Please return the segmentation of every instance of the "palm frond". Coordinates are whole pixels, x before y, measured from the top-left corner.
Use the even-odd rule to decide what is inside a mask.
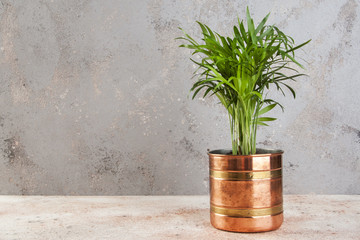
[[[193,50],[192,55],[201,55],[201,61],[190,60],[198,66],[193,75],[197,80],[189,91],[193,91],[193,99],[203,90],[203,97],[215,95],[228,111],[232,140],[233,155],[241,154],[246,155],[256,153],[256,132],[258,124],[267,126],[267,122],[275,120],[275,118],[259,116],[267,113],[277,106],[284,107],[279,103],[265,97],[270,85],[274,85],[278,91],[285,95],[284,88],[289,90],[295,99],[295,90],[285,81],[294,81],[305,74],[288,65],[292,63],[302,68],[304,67],[296,60],[295,51],[308,44],[310,40],[296,46],[293,37],[288,36],[274,25],[266,25],[269,15],[268,13],[256,27],[248,9],[247,7],[246,14],[247,30],[243,21],[238,20],[238,25],[233,27],[233,37],[226,37],[219,34],[203,23],[197,21],[202,33],[202,40],[201,45],[183,30],[183,36],[176,39],[187,42],[179,46]]]

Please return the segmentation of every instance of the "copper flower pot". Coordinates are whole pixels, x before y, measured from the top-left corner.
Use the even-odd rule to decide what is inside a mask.
[[[283,151],[279,150],[273,150],[257,149],[257,154],[251,155],[230,155],[232,151],[222,150],[215,150],[208,153],[209,157],[210,175],[210,217],[211,223],[214,227],[222,230],[238,232],[259,232],[275,230],[280,227],[283,221],[283,208],[282,179],[282,157]]]

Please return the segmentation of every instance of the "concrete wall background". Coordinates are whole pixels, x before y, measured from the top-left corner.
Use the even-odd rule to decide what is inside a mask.
[[[297,90],[297,99],[274,95],[285,105],[285,112],[274,110],[272,116],[280,118],[269,127],[259,129],[259,146],[284,149],[284,193],[360,194],[360,123],[359,92],[360,86],[358,60],[360,56],[360,2],[355,0],[343,1],[308,0],[296,1],[280,0],[232,1],[199,0],[99,1],[3,1],[0,6],[0,110],[0,194],[69,194],[79,195],[184,194],[204,194],[208,192],[208,167],[206,149],[230,147],[227,115],[215,99],[191,100],[187,95],[192,82],[190,78],[194,68],[188,59],[190,51],[178,48],[174,38],[182,34],[176,27],[182,26],[191,35],[199,36],[200,32],[194,20],[200,20],[223,34],[230,34],[237,17],[244,18],[247,4],[258,22],[271,10],[270,23],[275,23],[299,43],[311,38],[313,42],[298,55],[306,59],[307,75],[293,85]]]

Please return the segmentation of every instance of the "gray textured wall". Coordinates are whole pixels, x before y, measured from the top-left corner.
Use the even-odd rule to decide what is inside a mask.
[[[187,98],[193,66],[188,59],[190,51],[178,48],[174,38],[182,34],[176,27],[181,26],[192,35],[200,36],[195,20],[204,22],[223,34],[230,34],[237,17],[243,18],[248,4],[257,22],[271,10],[270,23],[275,23],[299,43],[310,38],[314,41],[298,54],[305,59],[308,75],[292,85],[297,89],[297,100],[274,95],[285,105],[285,112],[276,109],[272,115],[280,119],[269,127],[260,127],[258,139],[260,146],[284,149],[284,193],[360,194],[360,110],[359,106],[360,72],[358,65],[360,57],[360,1],[283,0],[229,1],[208,0],[90,1],[25,0],[9,1],[2,0],[0,7],[0,73],[0,194],[78,194],[101,195],[132,194],[203,194],[208,192],[208,167],[206,149],[230,147],[227,115],[215,99],[197,99],[193,101]]]

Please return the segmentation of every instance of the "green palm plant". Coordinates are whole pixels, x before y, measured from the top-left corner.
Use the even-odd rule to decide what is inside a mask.
[[[233,26],[233,38],[225,37],[211,30],[207,25],[197,22],[201,28],[203,37],[201,44],[183,31],[184,36],[176,39],[185,40],[187,44],[179,45],[193,50],[193,54],[200,54],[201,62],[190,58],[198,67],[194,74],[197,78],[190,91],[193,91],[192,99],[203,89],[203,98],[209,94],[216,95],[227,110],[229,116],[233,155],[247,155],[256,153],[256,136],[258,124],[267,126],[266,122],[276,120],[276,118],[262,117],[277,105],[283,108],[281,104],[272,99],[266,98],[266,94],[272,84],[285,96],[284,88],[288,88],[295,99],[295,91],[286,81],[293,81],[304,74],[298,72],[292,65],[303,67],[295,58],[295,51],[310,42],[310,40],[296,46],[292,37],[286,35],[275,26],[266,25],[269,14],[256,27],[247,7],[246,15],[247,19],[247,31],[243,22],[238,19],[238,26]]]

